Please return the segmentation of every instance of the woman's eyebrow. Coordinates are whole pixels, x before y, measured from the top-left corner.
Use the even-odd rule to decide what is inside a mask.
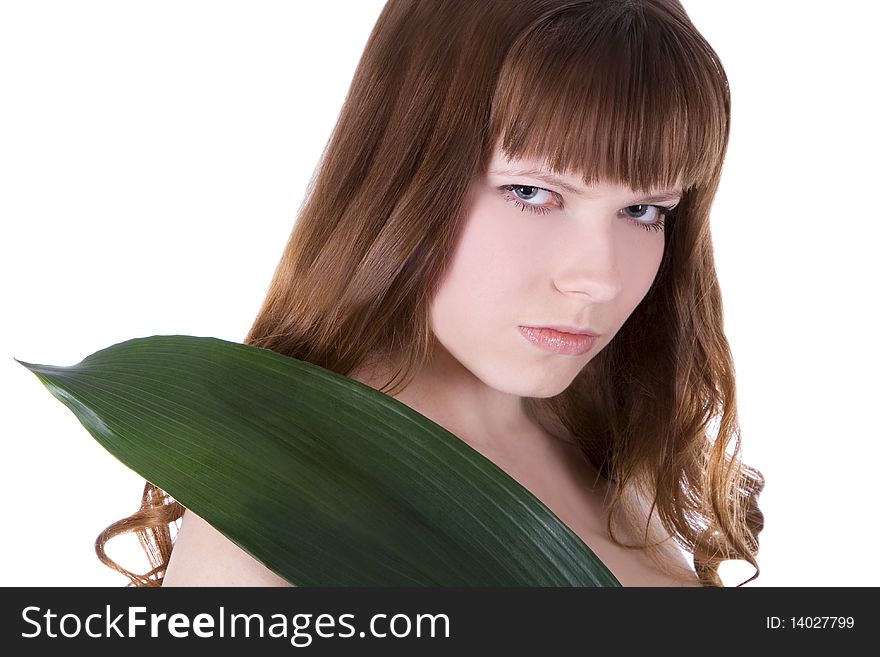
[[[522,176],[536,178],[545,182],[556,186],[566,192],[578,196],[590,196],[585,190],[571,185],[562,179],[547,172],[537,169],[503,169],[495,168],[488,172],[493,175],[501,175]]]
[[[552,185],[572,195],[587,198],[595,195],[579,187],[574,186],[570,184],[563,179],[540,169],[511,169],[495,168],[489,170],[489,174],[496,175],[501,175],[522,176],[535,178]],[[679,189],[663,191],[657,192],[645,197],[640,197],[640,200],[650,203],[651,202],[667,201],[679,198],[683,192]]]

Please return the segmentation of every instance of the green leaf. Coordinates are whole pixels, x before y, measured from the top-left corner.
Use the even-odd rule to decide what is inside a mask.
[[[535,496],[469,445],[408,406],[364,384],[309,363],[260,348],[211,338],[177,335],[132,339],[96,352],[75,366],[61,367],[18,362],[33,372],[55,397],[71,409],[86,428],[113,456],[200,516],[281,577],[300,586],[621,586],[596,555]]]

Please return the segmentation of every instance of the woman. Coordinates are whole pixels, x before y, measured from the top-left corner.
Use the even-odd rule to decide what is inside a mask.
[[[740,462],[733,362],[725,335],[708,223],[729,136],[730,105],[727,79],[716,55],[674,0],[431,0],[389,0],[376,23],[354,77],[347,99],[263,304],[245,343],[311,362],[361,381],[400,400],[447,429],[502,468],[540,499],[594,551],[625,586],[722,585],[716,567],[724,559],[743,559],[754,566],[763,517],[756,505],[763,477]],[[163,492],[147,483],[140,512],[109,527],[98,539],[99,557],[143,585],[289,585]],[[140,577],[109,561],[102,547],[111,536],[137,530],[156,568]],[[170,525],[183,516],[173,545]],[[680,547],[694,556],[691,571]]]

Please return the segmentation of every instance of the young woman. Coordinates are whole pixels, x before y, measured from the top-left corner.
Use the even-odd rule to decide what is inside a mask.
[[[759,573],[756,556],[763,517],[756,504],[763,476],[740,462],[733,361],[723,330],[721,298],[713,260],[708,218],[727,146],[731,111],[727,80],[718,58],[676,0],[389,0],[373,29],[340,116],[260,311],[244,342],[346,374],[396,398],[452,432],[518,480],[579,535],[625,586],[722,585],[716,568],[723,559],[747,560]],[[98,539],[98,556],[140,585],[294,585],[283,580],[160,490],[147,483],[140,512],[109,527]],[[140,577],[111,562],[102,549],[106,540],[123,531],[137,531],[156,568]],[[174,542],[169,529],[183,516]]]

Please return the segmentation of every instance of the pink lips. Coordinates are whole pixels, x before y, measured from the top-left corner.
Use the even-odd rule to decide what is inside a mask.
[[[575,356],[582,355],[590,350],[599,337],[593,335],[568,333],[545,327],[530,327],[520,326],[519,328],[524,337],[537,346],[549,352]]]

